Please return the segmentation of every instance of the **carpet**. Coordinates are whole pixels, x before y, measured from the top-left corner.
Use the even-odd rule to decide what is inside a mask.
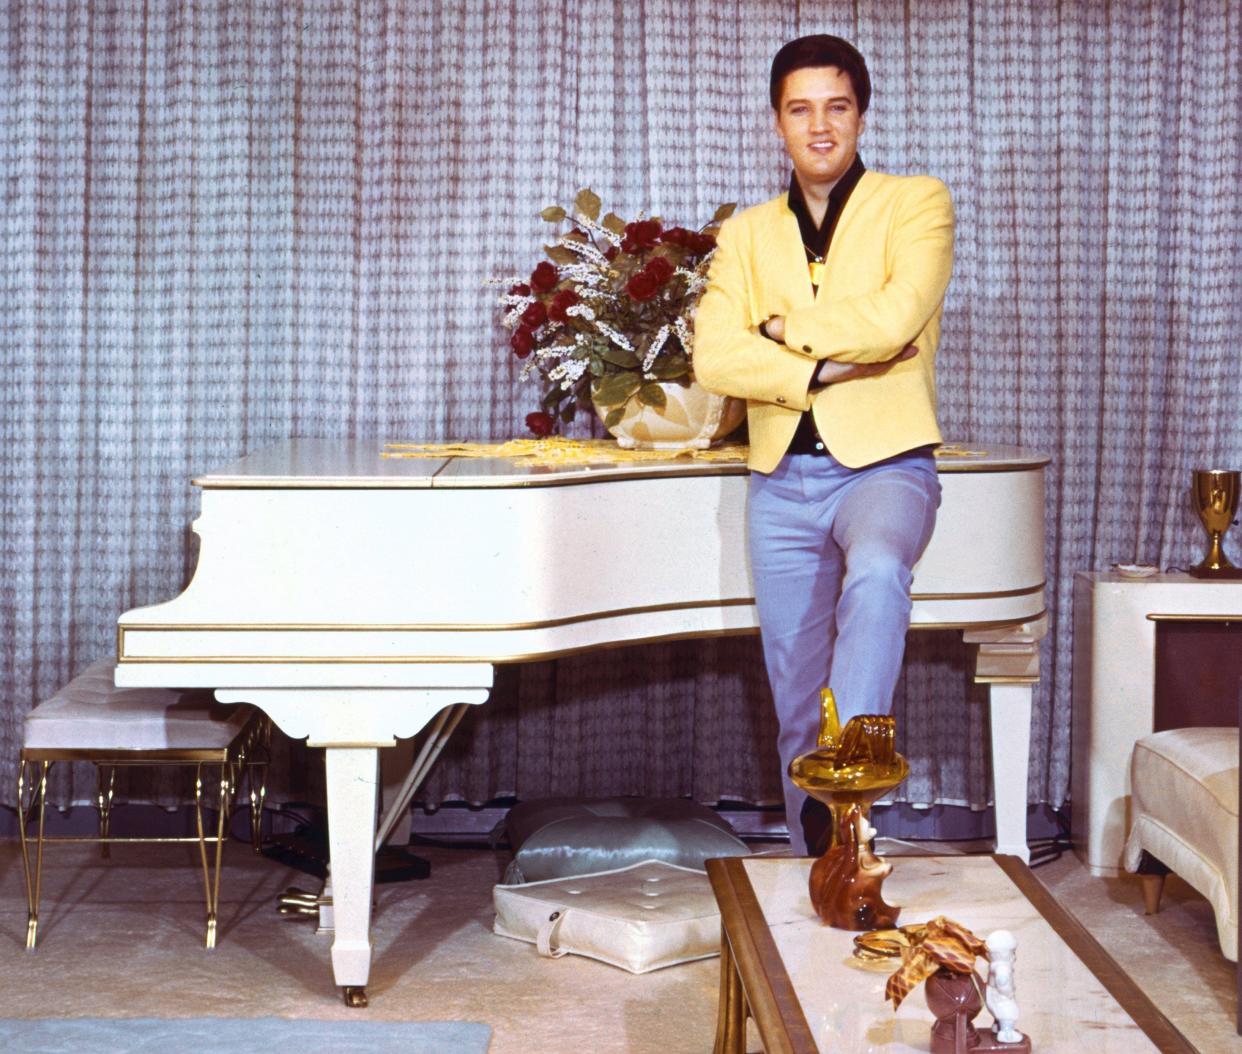
[[[6,1050],[38,1051],[42,1054],[78,1054],[89,1049],[117,1054],[188,1052],[199,1054],[245,1054],[285,1049],[304,1054],[486,1054],[492,1030],[486,1024],[466,1022],[407,1022],[296,1020],[275,1018],[244,1019],[232,1018],[148,1019],[67,1018],[31,1020],[7,1020],[0,1024],[0,1037]]]

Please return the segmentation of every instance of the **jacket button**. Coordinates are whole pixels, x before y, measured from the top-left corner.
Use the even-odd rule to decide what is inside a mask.
[[[812,353],[812,348],[808,345],[804,345],[802,349],[805,353]]]
[[[778,404],[784,405],[786,402],[785,398],[778,396],[776,400]]]

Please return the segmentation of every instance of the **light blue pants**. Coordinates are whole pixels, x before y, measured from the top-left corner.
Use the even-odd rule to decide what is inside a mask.
[[[930,540],[940,499],[940,487],[931,450],[924,447],[860,469],[849,469],[830,457],[787,455],[772,473],[750,475],[748,518],[749,547],[765,661],[779,725],[778,746],[792,849],[802,856],[807,850],[799,815],[806,797],[787,776],[789,761],[817,744],[820,691],[825,685],[833,688],[842,723],[860,713],[888,713],[899,674],[910,616],[912,568]]]

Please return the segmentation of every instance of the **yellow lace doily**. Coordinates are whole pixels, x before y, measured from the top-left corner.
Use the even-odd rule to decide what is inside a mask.
[[[386,443],[381,454],[382,458],[418,458],[441,457],[482,458],[507,458],[522,466],[565,466],[607,463],[656,462],[685,459],[716,463],[745,463],[748,448],[742,444],[727,444],[708,449],[638,450],[624,449],[611,439],[578,440],[559,437],[548,437],[541,439],[515,439],[500,443],[467,442],[463,443]]]
[[[689,459],[712,463],[745,463],[748,447],[741,443],[725,444],[708,449],[636,450],[622,448],[612,439],[572,439],[561,437],[549,437],[540,439],[514,439],[503,442],[423,443],[386,443],[381,458],[507,458],[522,466],[566,466],[607,463],[660,462],[672,460]],[[937,458],[964,458],[984,456],[984,452],[947,444],[935,449]]]

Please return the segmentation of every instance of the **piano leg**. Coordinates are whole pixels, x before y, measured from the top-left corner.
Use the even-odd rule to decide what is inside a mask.
[[[371,961],[371,907],[374,873],[374,834],[378,800],[378,750],[374,747],[328,747],[325,752],[331,870],[333,941],[331,955],[335,982],[343,988],[346,1005],[365,1008],[367,1001],[365,989]]]
[[[1030,622],[1009,626],[966,631],[963,635],[965,643],[977,645],[974,682],[989,684],[993,795],[996,830],[995,851],[1016,856],[1029,863],[1027,839],[1027,802],[1032,694],[1040,673],[1040,644],[1048,629],[1047,617],[1042,615]]]
[[[487,701],[494,677],[491,664],[458,664],[444,665],[418,664],[417,676],[429,679],[434,687],[405,686],[372,688],[276,687],[214,689],[218,700],[225,703],[246,702],[260,707],[287,736],[308,739],[308,746],[324,748],[328,810],[330,871],[323,895],[332,901],[319,907],[320,928],[332,927],[334,937],[331,954],[335,981],[342,989],[348,1006],[365,1006],[371,954],[370,924],[374,881],[376,827],[380,785],[379,749],[393,747],[397,739],[413,737],[443,711],[454,713]],[[337,675],[349,673],[341,667]]]
[[[1006,684],[992,683],[989,690],[994,811],[996,828],[995,853],[1015,855],[1029,864],[1029,851],[1027,843],[1027,804],[1032,686],[1028,684]]]

